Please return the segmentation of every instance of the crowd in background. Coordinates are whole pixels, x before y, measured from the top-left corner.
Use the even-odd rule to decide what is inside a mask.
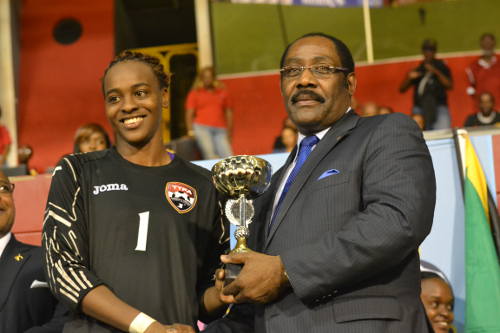
[[[196,140],[203,159],[217,159],[232,155],[231,144],[233,133],[233,112],[230,97],[223,84],[216,79],[216,74],[214,68],[202,68],[185,103],[187,137]],[[401,94],[413,88],[413,107],[411,116],[423,131],[450,128],[451,124],[447,98],[447,91],[453,88],[453,80],[449,69],[444,61],[436,58],[437,42],[427,38],[422,44],[423,60],[417,67],[409,71],[402,81],[400,87]],[[494,125],[500,122],[500,114],[495,108],[495,102],[500,93],[500,63],[495,53],[495,36],[487,33],[481,36],[480,41],[482,55],[466,69],[470,84],[466,92],[476,100],[478,112],[469,116],[463,126],[475,126]],[[427,263],[422,263],[422,299],[429,319],[436,332],[449,332],[453,321],[453,308],[454,298],[452,289],[447,279],[439,269]],[[110,148],[112,143],[106,131],[98,124],[86,124],[76,130],[73,153],[85,153]],[[297,128],[287,117],[273,144],[273,152],[291,152],[295,147],[298,136]],[[370,117],[398,112],[387,105],[379,105],[370,101],[357,101],[353,99],[352,108],[363,117]],[[0,126],[0,164],[4,164],[11,141],[8,131],[4,126]],[[19,147],[19,161],[27,166],[34,151],[29,145]],[[6,189],[4,194],[0,189],[0,195],[11,195],[13,190]],[[8,182],[2,175],[1,180]]]
[[[204,159],[217,159],[232,155],[231,143],[233,136],[233,108],[230,96],[222,81],[218,80],[214,67],[201,68],[185,103],[185,118],[187,135],[170,143],[168,147],[177,151],[180,155],[189,160]],[[436,58],[438,43],[433,39],[425,39],[421,47],[423,59],[416,68],[411,69],[403,79],[400,85],[400,92],[405,93],[409,88],[413,90],[413,106],[411,116],[422,130],[446,129],[451,127],[451,119],[448,104],[448,91],[453,89],[453,79],[450,70],[444,61]],[[493,126],[500,122],[500,114],[496,108],[496,102],[500,96],[500,62],[495,53],[496,39],[492,33],[485,33],[480,36],[479,43],[482,54],[466,68],[466,74],[470,84],[464,94],[470,95],[474,100],[477,112],[469,115],[463,125],[467,127],[478,126]],[[75,153],[109,147],[111,142],[104,129],[98,124],[87,124],[77,129],[74,142]],[[270,144],[273,152],[291,152],[298,137],[296,128],[286,118],[274,143]],[[372,101],[359,101],[353,98],[352,107],[361,116],[366,117],[399,112],[386,105],[379,105]],[[19,163],[23,166],[12,173],[6,168],[7,174],[37,174],[36,170],[29,168],[29,160],[34,152],[30,145],[19,145]],[[11,142],[9,132],[5,126],[0,126],[0,165],[5,165]]]
[[[400,92],[405,93],[408,89],[413,88],[413,107],[411,116],[423,130],[447,129],[451,127],[451,122],[448,101],[447,91],[453,89],[453,79],[450,70],[444,61],[436,58],[438,43],[432,39],[425,39],[422,44],[423,59],[416,68],[410,70],[400,85]],[[482,54],[467,67],[466,72],[469,83],[467,90],[463,92],[473,98],[477,109],[476,113],[469,115],[463,125],[467,127],[476,126],[492,126],[500,121],[500,115],[495,107],[495,102],[500,94],[500,62],[495,53],[496,40],[494,34],[484,33],[480,38],[480,46]],[[391,109],[370,101],[354,101],[361,116],[371,116],[395,112]]]

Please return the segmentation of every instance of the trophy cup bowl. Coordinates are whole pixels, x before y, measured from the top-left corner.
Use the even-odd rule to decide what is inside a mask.
[[[231,224],[238,226],[234,235],[237,241],[236,247],[229,252],[231,253],[239,253],[249,251],[246,240],[249,236],[249,231],[248,226],[252,221],[254,210],[252,199],[256,198],[265,192],[269,186],[272,174],[272,168],[269,162],[263,159],[249,155],[238,155],[229,157],[222,160],[215,164],[212,169],[212,180],[217,190],[230,198],[226,203],[224,212]],[[227,264],[225,270],[225,279],[227,283],[235,279],[241,269],[241,265]]]

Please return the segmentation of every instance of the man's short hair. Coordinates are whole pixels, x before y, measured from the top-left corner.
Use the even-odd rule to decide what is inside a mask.
[[[480,41],[481,41],[486,38],[488,37],[492,39],[494,41],[496,41],[495,35],[493,33],[487,32],[485,33],[483,33],[480,37]]]
[[[314,32],[312,33],[308,33],[298,38],[288,45],[282,55],[280,62],[280,68],[282,68],[284,64],[286,57],[291,46],[298,41],[304,38],[311,37],[322,37],[327,39],[331,41],[335,46],[337,52],[339,56],[341,62],[340,66],[347,68],[347,74],[354,72],[355,66],[353,58],[351,53],[349,49],[342,41],[337,38],[327,34],[319,32]]]
[[[485,91],[479,94],[479,101],[483,95],[485,95],[489,96],[493,104],[495,104],[495,98],[493,94],[487,91]]]
[[[424,40],[421,47],[423,51],[424,50],[437,51],[437,41],[434,39],[430,39],[430,38]]]

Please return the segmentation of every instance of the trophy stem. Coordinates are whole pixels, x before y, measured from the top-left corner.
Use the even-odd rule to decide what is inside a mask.
[[[247,241],[245,237],[239,237],[241,238],[237,238],[237,242],[234,249],[230,252],[233,253],[241,253],[249,251],[249,249],[247,245]]]
[[[266,161],[258,157],[245,155],[227,157],[215,164],[212,169],[212,179],[215,186],[218,191],[226,195],[228,198],[224,208],[224,213],[231,224],[237,226],[234,236],[237,241],[236,245],[230,253],[242,253],[251,251],[247,245],[247,240],[250,234],[248,226],[251,222],[255,212],[252,200],[262,194],[269,186],[272,173],[271,165]],[[241,270],[243,265],[239,264],[225,264],[225,284],[229,283],[236,278]]]
[[[240,226],[247,228],[246,209],[246,199],[244,194],[240,194],[239,200],[240,216]]]

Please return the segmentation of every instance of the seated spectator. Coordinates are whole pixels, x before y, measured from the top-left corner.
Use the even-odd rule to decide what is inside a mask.
[[[427,316],[433,328],[435,333],[444,333],[453,332],[452,324],[454,319],[453,306],[454,308],[454,295],[450,284],[444,273],[435,266],[425,261],[421,261],[421,299],[426,311]]]
[[[285,127],[282,129],[281,136],[281,141],[283,144],[284,148],[280,149],[276,149],[273,151],[274,153],[281,152],[291,152],[294,148],[297,143],[298,136],[298,132],[296,127]]]
[[[394,111],[391,107],[387,106],[380,106],[378,110],[378,113],[379,115],[390,114],[394,113]]]
[[[0,125],[0,166],[2,166],[6,164],[8,152],[9,152],[11,143],[11,138],[8,130],[5,125]],[[2,116],[2,110],[0,106],[0,119]]]
[[[417,124],[421,130],[424,130],[425,126],[425,123],[424,118],[422,114],[412,114],[411,117]]]
[[[490,33],[483,33],[480,38],[480,46],[482,55],[473,62],[466,68],[466,72],[469,82],[469,86],[467,89],[467,93],[472,96],[475,97],[484,92],[490,92],[497,101],[500,97],[500,60],[495,53],[496,40],[494,35]]]
[[[27,174],[34,176],[38,174],[37,170],[29,167],[29,162],[33,155],[33,148],[29,145],[20,145],[18,148],[18,161],[19,165],[24,165],[26,166]]]
[[[295,124],[291,121],[292,120],[288,117],[284,119],[282,129],[280,133],[275,139],[273,146],[273,151],[274,153],[286,151],[286,147],[283,141],[282,135],[285,128],[289,128],[294,130],[297,131]]]
[[[373,102],[367,102],[362,105],[361,110],[360,116],[363,117],[367,117],[374,116],[379,114],[379,110],[377,104]]]
[[[198,160],[202,159],[201,152],[194,138],[188,136],[185,136],[170,140],[165,146],[168,151],[188,161]]]
[[[103,127],[98,124],[92,123],[81,126],[75,133],[74,144],[74,153],[85,153],[95,151],[103,150],[111,147],[111,145],[108,134],[106,132]]]
[[[500,113],[495,110],[495,101],[494,96],[488,92],[484,92],[479,95],[478,102],[478,107],[480,111],[474,115],[470,115],[466,120],[464,125],[465,127],[480,126],[490,126],[494,125],[500,121]]]
[[[0,170],[0,208],[2,212],[0,218],[0,332],[11,333],[29,332],[34,333],[50,333],[62,332],[65,319],[66,311],[64,307],[58,303],[50,291],[43,272],[41,248],[19,242],[10,231],[14,223],[15,215],[15,207],[13,197],[14,186]]]
[[[452,79],[450,70],[446,64],[441,60],[435,57],[437,50],[437,42],[432,39],[425,39],[422,45],[422,51],[424,59],[417,67],[409,71],[400,86],[400,92],[404,93],[412,86],[414,90],[413,97],[413,114],[420,114],[424,117],[426,130],[450,128],[451,124],[447,100],[447,90],[452,89]]]

